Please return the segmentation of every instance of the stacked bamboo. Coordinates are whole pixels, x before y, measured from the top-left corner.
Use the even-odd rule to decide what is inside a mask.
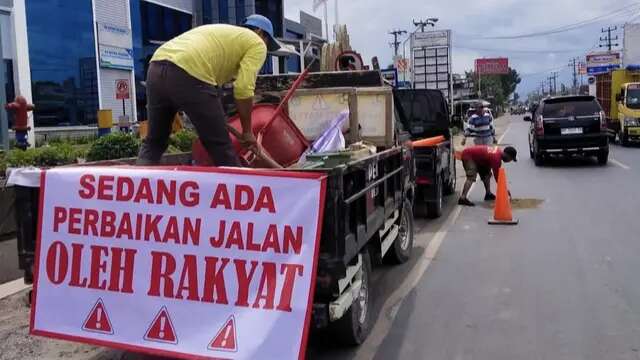
[[[346,51],[352,50],[350,44],[350,39],[346,25],[337,25],[334,30],[336,35],[336,42],[330,43],[326,43],[323,45],[321,59],[321,71],[335,71],[337,70],[335,66],[336,60],[340,54]]]

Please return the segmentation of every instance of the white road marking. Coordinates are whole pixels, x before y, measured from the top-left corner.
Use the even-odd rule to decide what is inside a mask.
[[[462,210],[462,206],[456,206],[429,243],[422,256],[414,266],[401,285],[386,300],[381,309],[381,315],[376,322],[370,334],[365,343],[361,345],[355,355],[355,359],[372,359],[391,329],[395,318],[401,306],[404,299],[418,284],[420,280],[436,256],[441,245],[448,232],[449,228],[456,222]]]
[[[504,138],[509,130],[510,130],[512,123],[509,123],[509,124],[502,135],[500,137],[498,140],[499,145],[501,143],[502,143]]]
[[[457,220],[461,213],[463,207],[457,204],[445,221],[440,227],[428,244],[422,256],[414,266],[402,283],[387,299],[384,303],[381,309],[381,314],[374,325],[370,334],[364,344],[361,345],[355,355],[355,359],[372,359],[389,332],[405,297],[416,287],[437,254],[450,228]],[[512,123],[510,123],[497,141],[501,144],[504,138],[511,127]],[[470,194],[473,190],[475,182],[470,189]]]
[[[9,296],[28,288],[32,286],[24,284],[24,278],[19,278],[21,279],[14,280],[0,285],[0,299],[2,299]]]
[[[620,167],[625,170],[630,170],[631,168],[631,167],[620,162],[615,159],[611,158],[608,160],[613,164],[619,167]]]

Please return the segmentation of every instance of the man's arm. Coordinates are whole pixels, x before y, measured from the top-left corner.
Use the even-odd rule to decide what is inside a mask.
[[[246,145],[250,145],[256,142],[252,132],[251,117],[251,113],[253,106],[253,100],[257,75],[260,69],[263,65],[266,59],[267,50],[265,44],[261,41],[255,43],[248,49],[240,63],[237,77],[234,83],[234,96],[237,109],[240,119],[243,131],[243,136],[240,140]]]

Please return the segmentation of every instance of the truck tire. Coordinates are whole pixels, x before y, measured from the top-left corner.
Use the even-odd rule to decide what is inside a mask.
[[[544,158],[542,154],[538,152],[535,152],[534,155],[534,162],[536,166],[543,166],[544,164]]]
[[[620,144],[624,147],[628,147],[630,144],[628,137],[629,136],[626,136],[622,130],[618,133]]]
[[[344,315],[338,320],[332,323],[332,329],[335,336],[335,340],[339,343],[346,346],[354,346],[362,344],[370,333],[371,327],[370,315],[371,309],[370,295],[371,295],[370,287],[371,277],[371,260],[368,252],[365,248],[361,253],[362,257],[362,269],[360,273],[362,284],[358,297]]]
[[[609,152],[608,150],[602,150],[604,151],[600,151],[597,156],[598,164],[603,166],[606,165],[607,165]]]
[[[435,197],[434,201],[427,202],[426,206],[427,208],[426,214],[428,218],[438,218],[442,215],[443,199],[443,183],[442,176],[438,176],[434,185],[435,187]]]
[[[456,189],[456,180],[457,182],[456,174],[456,170],[455,161],[450,170],[449,178],[445,185],[444,190],[444,195],[448,196],[454,194]]]
[[[411,210],[411,203],[407,200],[405,200],[399,221],[399,226],[398,235],[388,253],[386,254],[385,259],[389,262],[395,264],[400,264],[404,263],[410,259],[412,251],[414,239],[414,223],[413,214]]]

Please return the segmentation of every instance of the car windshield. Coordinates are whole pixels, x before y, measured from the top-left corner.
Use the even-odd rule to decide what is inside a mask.
[[[543,115],[546,118],[557,118],[573,116],[588,116],[597,114],[601,109],[595,100],[588,99],[590,100],[572,100],[560,102],[553,102],[545,103]]]
[[[629,89],[627,93],[626,100],[626,106],[631,109],[640,109],[640,89]]]

